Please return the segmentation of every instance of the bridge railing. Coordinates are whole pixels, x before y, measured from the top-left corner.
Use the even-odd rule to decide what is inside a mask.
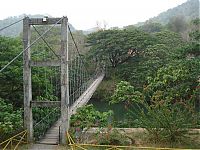
[[[27,140],[27,130],[25,130],[21,132],[6,140],[1,143],[0,144],[0,150],[2,147],[2,150],[7,150],[9,147],[11,150],[13,150],[11,149],[16,150],[20,144],[24,144],[28,143]]]
[[[52,108],[49,110],[50,112],[38,122],[34,124],[33,129],[34,127],[34,139],[35,141],[39,141],[42,137],[43,139],[43,137],[47,131],[60,117],[59,109],[57,108],[53,108],[52,110]]]

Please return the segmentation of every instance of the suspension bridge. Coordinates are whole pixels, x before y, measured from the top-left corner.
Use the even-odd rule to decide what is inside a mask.
[[[23,68],[24,110],[24,128],[27,133],[27,138],[29,143],[35,142],[49,144],[66,144],[67,133],[70,123],[70,116],[75,113],[78,108],[84,105],[88,102],[103,79],[105,74],[104,72],[104,68],[97,64],[91,70],[86,63],[84,56],[80,53],[79,49],[69,25],[67,17],[57,18],[50,18],[46,17],[42,18],[32,18],[26,17],[1,29],[0,32],[20,22],[23,22],[23,50],[18,54],[4,66],[1,66],[0,73],[3,73],[14,62],[22,56],[23,56]],[[32,111],[45,108],[48,113],[36,123],[38,115]],[[45,126],[49,126],[43,131],[40,130]],[[51,122],[47,125],[46,123],[50,118]],[[47,35],[51,37],[51,41],[47,37]],[[34,82],[38,82],[37,86]]]

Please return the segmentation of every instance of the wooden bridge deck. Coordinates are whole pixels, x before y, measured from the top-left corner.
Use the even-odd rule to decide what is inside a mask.
[[[103,79],[104,78],[104,74],[100,75],[97,79],[96,78],[93,82],[88,88],[76,101],[70,108],[69,113],[70,111],[70,116],[76,112],[77,108],[78,108],[84,105],[88,102],[99,85]],[[60,118],[52,127],[48,130],[43,139],[42,139],[38,142],[36,143],[45,144],[50,144],[52,145],[59,144],[59,127],[61,124]]]

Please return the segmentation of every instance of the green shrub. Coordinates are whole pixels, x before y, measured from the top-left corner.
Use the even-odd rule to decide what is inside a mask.
[[[0,140],[2,140],[9,137],[14,133],[15,133],[23,128],[23,127],[22,110],[14,110],[12,104],[7,104],[4,100],[0,98],[0,111],[1,109],[0,118]]]
[[[133,119],[137,120],[138,125],[145,128],[148,131],[150,139],[157,143],[161,142],[162,143],[178,143],[182,142],[188,138],[186,137],[190,138],[188,133],[190,128],[194,127],[196,124],[197,118],[197,114],[195,114],[193,110],[194,110],[190,105],[182,102],[178,102],[173,104],[167,104],[167,103],[163,101],[159,103],[161,104],[153,105],[148,105],[147,103],[143,103],[143,105],[134,105],[131,110],[130,108],[130,112],[132,115]]]
[[[104,127],[111,123],[108,121],[112,120],[110,119],[113,115],[113,111],[109,110],[108,112],[100,112],[96,110],[92,104],[88,105],[78,108],[76,114],[72,115],[71,118],[71,127],[78,127],[82,129],[84,128],[93,127]]]
[[[108,128],[108,131],[106,133],[102,133],[98,132],[97,134],[97,138],[98,144],[103,145],[130,145],[131,143],[130,137],[129,139],[127,136],[126,136],[122,134],[118,131],[116,129],[112,129],[114,130]]]
[[[117,86],[117,88],[115,91],[111,102],[114,103],[124,102],[126,107],[129,111],[129,117],[133,122],[134,126],[143,127],[148,131],[150,139],[156,143],[178,143],[182,142],[187,139],[189,129],[197,126],[198,120],[198,116],[195,110],[194,104],[192,100],[173,99],[172,101],[170,97],[164,97],[162,91],[153,92],[154,97],[148,102],[143,99],[142,93],[135,90],[135,88],[125,81],[121,81]]]

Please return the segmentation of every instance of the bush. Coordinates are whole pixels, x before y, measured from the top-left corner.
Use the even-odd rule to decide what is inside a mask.
[[[150,139],[157,143],[179,143],[186,139],[187,139],[189,129],[197,126],[198,122],[198,116],[196,111],[195,113],[194,101],[190,100],[187,101],[183,99],[175,99],[171,100],[171,97],[165,97],[162,95],[163,91],[157,91],[153,93],[154,97],[148,102],[145,100],[140,92],[135,90],[135,88],[128,83],[123,81],[121,81],[117,86],[117,88],[114,93],[111,103],[115,103],[124,102],[126,107],[129,111],[129,117],[133,122],[134,126],[142,127],[148,130]]]
[[[77,109],[77,113],[71,116],[71,127],[78,127],[82,129],[87,127],[104,127],[110,124],[111,117],[113,116],[113,111],[104,112],[100,112],[96,110],[92,104],[91,104],[89,105],[88,105],[81,107]]]
[[[83,136],[84,136],[82,131],[85,130],[85,131],[91,127],[105,127],[109,125],[111,125],[111,119],[113,116],[113,111],[101,112],[97,111],[91,103],[90,105],[88,105],[78,108],[76,114],[74,114],[71,116],[70,127],[70,131],[73,138],[74,139],[76,139],[76,142],[81,142],[82,135]]]
[[[195,114],[193,110],[194,110],[190,105],[183,102],[179,102],[172,104],[167,104],[167,103],[163,101],[159,103],[161,104],[151,105],[146,104],[148,103],[143,103],[143,105],[134,105],[134,108],[130,111],[133,117],[137,122],[140,126],[146,128],[149,134],[150,140],[152,140],[156,143],[160,143],[158,142],[165,143],[179,143],[183,141],[189,137],[188,133],[189,129],[195,126],[197,122],[197,114]]]
[[[103,145],[128,145],[132,144],[130,139],[124,135],[120,133],[115,129],[111,130],[111,129],[106,133],[97,133],[97,138],[98,144]]]
[[[0,118],[0,136],[1,134],[0,140],[4,140],[4,139],[9,137],[14,133],[17,131],[21,130],[23,127],[22,111],[20,110],[14,110],[12,104],[7,104],[4,100],[0,98],[0,111],[1,109]]]

